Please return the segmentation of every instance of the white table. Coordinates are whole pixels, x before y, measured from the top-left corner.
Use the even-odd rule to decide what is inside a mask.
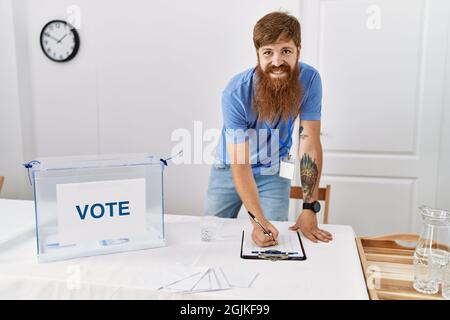
[[[315,244],[302,236],[307,257],[307,261],[282,261],[244,260],[239,257],[242,231],[250,222],[246,219],[224,219],[219,234],[221,238],[211,243],[200,242],[199,217],[195,216],[165,215],[166,247],[40,264],[37,263],[34,227],[34,207],[32,201],[10,200],[0,200],[0,299],[148,299],[369,299],[355,242],[353,229],[349,226],[328,225],[322,226],[333,234],[334,240],[327,244],[323,243]],[[175,264],[195,266],[211,266],[234,267],[256,271],[259,275],[251,288],[234,288],[230,290],[189,294],[170,293],[157,290],[164,270]],[[288,232],[289,222],[275,223],[281,232]]]

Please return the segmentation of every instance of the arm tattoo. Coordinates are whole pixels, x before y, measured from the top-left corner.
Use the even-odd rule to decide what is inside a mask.
[[[318,174],[318,169],[316,163],[308,154],[304,154],[301,160],[300,165],[301,184],[303,188],[304,196],[304,202],[309,202],[312,196],[317,182]]]
[[[301,125],[299,131],[300,139],[304,140],[304,139],[308,138],[308,135],[304,134],[302,134],[302,133],[304,129],[303,125],[302,127]]]

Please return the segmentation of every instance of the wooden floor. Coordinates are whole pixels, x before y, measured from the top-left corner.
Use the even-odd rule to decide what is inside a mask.
[[[393,240],[391,235],[386,237],[360,238],[356,239],[358,249],[362,265],[366,279],[366,283],[371,300],[409,300],[413,299],[428,300],[442,300],[441,291],[433,295],[422,294],[416,291],[413,287],[414,274],[413,265],[413,261],[414,247],[407,247],[399,245],[397,241]],[[408,240],[418,239],[418,236],[409,234],[405,239]]]

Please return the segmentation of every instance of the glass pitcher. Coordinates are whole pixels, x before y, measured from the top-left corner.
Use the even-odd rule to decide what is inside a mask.
[[[414,289],[421,293],[430,294],[436,294],[439,290],[439,285],[443,279],[444,271],[447,266],[449,258],[450,234],[450,211],[432,208],[427,206],[420,206],[420,210],[423,221],[423,228],[422,233],[416,247],[414,255]]]

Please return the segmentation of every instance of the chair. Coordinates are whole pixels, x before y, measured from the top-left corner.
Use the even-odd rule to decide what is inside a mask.
[[[325,185],[327,186],[323,188],[319,188],[319,194],[318,199],[319,201],[323,201],[325,202],[323,214],[323,224],[328,224],[329,212],[329,206],[331,189],[331,185]],[[293,186],[292,188],[291,186],[290,197],[292,199],[299,199],[299,200],[303,199],[303,191],[302,187],[297,186]]]
[[[0,176],[0,192],[1,192],[4,180],[4,177],[2,176]]]

